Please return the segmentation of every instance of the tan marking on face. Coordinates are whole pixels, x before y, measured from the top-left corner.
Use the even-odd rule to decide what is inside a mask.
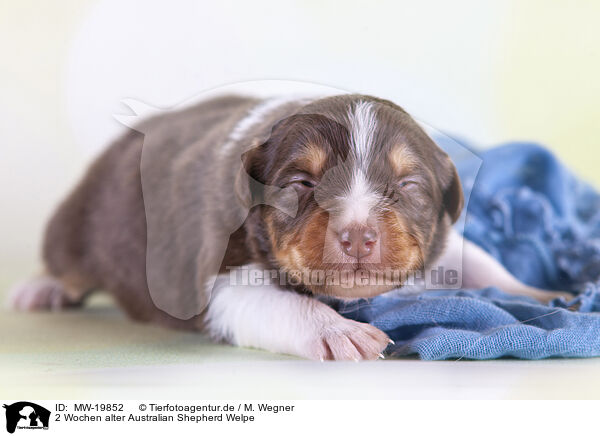
[[[320,146],[311,142],[310,144],[307,144],[302,153],[298,163],[302,166],[306,168],[307,172],[316,175],[321,174],[323,170],[326,161],[327,155],[324,149]]]
[[[404,271],[412,271],[421,267],[424,259],[423,250],[423,244],[420,235],[412,234],[403,221],[394,211],[388,211],[383,214],[382,219],[381,231],[382,245],[382,259],[384,263],[396,269],[400,269]]]
[[[300,269],[303,268],[304,259],[296,245],[292,245],[289,251],[289,257],[293,265],[296,269]]]
[[[302,272],[304,281],[314,271],[348,271],[351,265],[340,263],[332,263],[324,258],[324,251],[329,250],[340,250],[337,244],[337,238],[328,238],[329,213],[321,209],[316,209],[300,229],[288,234],[278,234],[271,217],[267,215],[265,219],[274,255],[280,267],[287,272]],[[406,278],[408,274],[423,267],[423,242],[421,236],[411,234],[401,217],[393,211],[386,211],[379,216],[378,223],[381,234],[381,255],[378,263],[366,263],[362,265],[363,271],[369,271],[373,274],[388,274],[390,270],[401,272],[401,277]],[[371,297],[390,290],[402,283],[371,283],[349,287],[333,283],[307,283],[303,284],[314,293],[352,298]]]
[[[310,268],[318,268],[323,266],[323,252],[325,245],[325,240],[329,219],[329,214],[323,210],[319,209],[312,214],[298,240],[298,249],[302,256],[303,265]]]
[[[265,219],[273,253],[280,267],[288,271],[293,269],[305,271],[322,265],[324,238],[328,220],[328,214],[322,211],[318,211],[311,215],[305,225],[290,234],[278,235],[272,220],[268,215]]]
[[[398,175],[402,175],[409,171],[415,167],[417,161],[414,155],[405,144],[396,145],[389,153],[388,157],[391,164],[395,171]]]
[[[271,244],[272,251],[280,267],[285,271],[304,271],[306,270],[304,257],[298,243],[299,237],[298,233],[283,235],[278,235],[275,230],[275,226],[270,215],[267,215],[265,219],[267,226],[267,231]]]
[[[273,221],[270,214],[266,214],[265,221],[268,235],[273,253],[279,264],[285,269],[289,269],[295,267],[292,256],[290,256],[289,239],[286,235],[281,236],[278,238]]]

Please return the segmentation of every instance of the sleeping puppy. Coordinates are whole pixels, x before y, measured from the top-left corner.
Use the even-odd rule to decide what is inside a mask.
[[[118,140],[98,159],[48,223],[43,250],[46,274],[16,288],[11,302],[21,311],[80,305],[91,289],[107,289],[133,319],[207,332],[216,340],[319,360],[357,360],[378,358],[390,342],[385,333],[370,325],[346,319],[317,298],[321,296],[350,299],[372,297],[394,289],[426,287],[421,279],[438,267],[457,272],[463,288],[499,287],[511,294],[526,295],[545,301],[563,294],[535,289],[520,282],[480,248],[464,240],[451,228],[463,209],[462,186],[451,160],[400,107],[389,101],[362,95],[346,95],[317,99],[259,99],[231,95],[206,101],[187,109],[150,118]],[[441,287],[457,287],[456,282],[440,284]]]

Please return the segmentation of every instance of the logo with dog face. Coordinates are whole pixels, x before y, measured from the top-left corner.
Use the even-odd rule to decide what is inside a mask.
[[[23,401],[3,406],[6,410],[6,430],[10,433],[14,433],[16,429],[48,429],[51,412],[47,409],[34,403]]]

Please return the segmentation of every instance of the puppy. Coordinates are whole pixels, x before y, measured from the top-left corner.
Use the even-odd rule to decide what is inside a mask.
[[[43,247],[46,274],[16,288],[12,304],[23,311],[80,305],[90,290],[103,289],[111,293],[133,319],[208,332],[215,340],[320,360],[357,360],[378,358],[390,342],[386,334],[373,326],[345,319],[316,297],[368,298],[402,287],[423,288],[423,281],[408,282],[440,266],[457,272],[464,288],[499,287],[510,294],[527,295],[545,301],[562,294],[534,289],[520,282],[480,248],[464,240],[450,227],[460,216],[464,201],[460,180],[451,161],[402,108],[389,101],[362,95],[346,95],[317,99],[259,99],[241,96],[219,97],[178,112],[167,113],[148,120],[116,141],[94,162],[84,178],[49,221]],[[247,278],[263,271],[258,282]]]

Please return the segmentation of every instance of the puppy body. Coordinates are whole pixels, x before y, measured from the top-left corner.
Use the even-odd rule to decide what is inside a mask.
[[[48,224],[43,250],[43,258],[48,274],[62,282],[69,300],[75,301],[90,289],[106,289],[115,297],[131,317],[143,321],[159,321],[171,325],[192,328],[197,327],[197,319],[181,320],[158,309],[152,300],[148,289],[147,260],[149,242],[148,227],[150,215],[146,213],[141,168],[148,177],[144,182],[149,198],[157,196],[165,210],[158,218],[168,216],[173,228],[185,233],[184,226],[193,226],[196,231],[188,231],[185,238],[170,246],[151,246],[168,260],[183,260],[183,264],[169,272],[170,264],[161,268],[160,284],[165,286],[164,294],[168,297],[172,288],[192,286],[193,274],[183,273],[177,278],[173,277],[195,262],[200,251],[205,252],[204,259],[210,261],[215,228],[215,222],[226,224],[239,220],[233,199],[232,185],[239,162],[227,162],[229,156],[220,152],[218,145],[226,142],[231,131],[259,101],[248,98],[229,97],[210,101],[176,114],[167,114],[143,122],[137,131],[130,131],[112,145],[94,163],[82,181],[60,207]],[[217,185],[223,186],[218,195],[210,188]],[[199,263],[192,271],[203,268]],[[205,163],[221,161],[213,166]],[[179,188],[176,197],[170,195]],[[208,278],[199,277],[199,283]],[[205,291],[198,285],[198,292]]]
[[[232,283],[229,268],[247,265],[256,270],[269,268],[282,272],[311,272],[323,267],[340,273],[381,272],[387,267],[408,273],[442,264],[463,272],[463,287],[502,286],[506,291],[546,299],[557,296],[522,285],[480,248],[464,241],[449,229],[463,207],[459,180],[449,160],[400,108],[386,101],[364,96],[341,96],[318,100],[259,99],[230,95],[148,120],[116,141],[96,162],[49,222],[42,253],[48,276],[17,288],[13,302],[20,310],[78,305],[89,290],[107,289],[132,318],[186,329],[204,329],[217,340],[317,359],[376,359],[389,343],[386,335],[372,326],[348,320],[311,296],[311,292],[351,298],[374,296],[399,285],[358,285],[349,290],[322,284],[265,283],[258,285]],[[395,180],[393,197],[387,186],[388,179]]]

